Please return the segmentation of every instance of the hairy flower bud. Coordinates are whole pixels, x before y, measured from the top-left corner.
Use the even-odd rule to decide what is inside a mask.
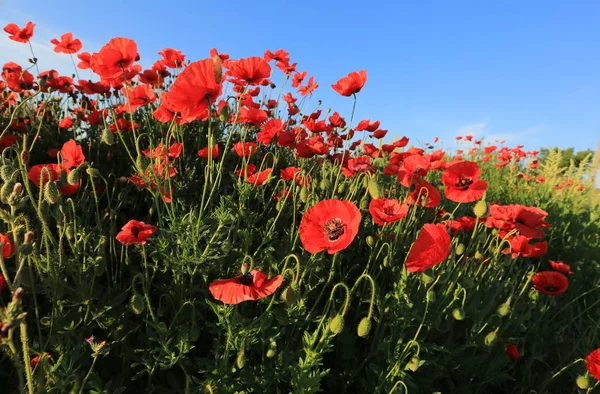
[[[372,199],[378,199],[380,195],[379,188],[379,186],[376,180],[377,179],[371,178],[368,182],[367,186],[368,192]]]
[[[496,330],[494,330],[487,334],[484,340],[485,345],[487,346],[491,346],[495,343],[497,338],[497,334]]]
[[[114,134],[109,130],[108,129],[104,129],[101,136],[101,141],[106,144],[109,145],[110,145],[114,144],[115,140]]]
[[[44,199],[50,204],[55,204],[59,199],[61,195],[56,183],[56,182],[52,181],[48,181],[50,182],[47,182],[44,188]]]
[[[357,328],[357,332],[358,336],[363,338],[367,336],[368,336],[369,333],[371,328],[371,319],[368,317],[364,317],[359,323],[358,327]]]
[[[464,244],[461,243],[457,245],[455,249],[456,255],[460,256],[461,255],[464,253],[465,249],[465,248]]]
[[[511,309],[510,305],[508,302],[500,305],[497,311],[499,315],[503,317],[509,314]]]
[[[588,378],[587,374],[585,375],[581,375],[577,377],[576,382],[577,386],[581,389],[584,390],[589,388],[590,384],[589,378]]]
[[[131,297],[130,303],[130,307],[133,312],[138,315],[142,314],[144,312],[145,308],[145,303],[143,298],[140,294],[136,293]]]
[[[74,168],[76,169],[71,170],[67,177],[67,182],[68,184],[73,186],[79,183],[80,179],[80,173],[78,168]]]
[[[452,312],[452,314],[455,320],[460,321],[464,320],[465,318],[465,313],[463,309],[461,308],[455,308]]]
[[[473,212],[477,218],[484,218],[488,216],[489,216],[490,211],[488,203],[482,199],[478,201],[475,205],[473,209]]]
[[[342,315],[338,314],[330,321],[329,327],[330,331],[336,335],[340,334],[343,331],[344,327],[344,319]]]

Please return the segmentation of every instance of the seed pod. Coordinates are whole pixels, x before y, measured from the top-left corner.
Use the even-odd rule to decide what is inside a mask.
[[[495,342],[497,338],[497,332],[495,331],[491,331],[491,332],[487,334],[484,340],[485,345],[488,346],[492,346]]]
[[[368,317],[364,317],[359,323],[358,327],[357,328],[357,332],[358,336],[362,338],[366,337],[369,333],[371,328],[371,319]]]
[[[71,170],[67,177],[67,183],[72,186],[77,185],[80,179],[80,173],[78,168],[74,168],[76,169]]]
[[[138,315],[142,314],[144,312],[145,308],[145,303],[143,298],[140,294],[136,293],[132,296],[130,303],[130,307],[133,312]]]
[[[577,386],[581,389],[584,390],[589,388],[590,384],[587,374],[585,375],[581,375],[577,377],[576,382]]]
[[[375,178],[371,178],[368,182],[367,187],[369,194],[370,195],[372,199],[378,199],[380,195],[379,188],[378,184]]]
[[[464,320],[465,318],[465,313],[463,309],[461,308],[455,308],[452,313],[453,316],[455,320],[460,321]]]
[[[343,331],[344,327],[344,319],[342,315],[338,314],[330,321],[329,327],[330,331],[331,331],[336,335],[340,334]]]
[[[508,302],[500,305],[497,311],[499,315],[503,317],[509,314],[511,309],[511,307],[509,303]]]
[[[483,200],[479,200],[476,204],[473,209],[473,212],[477,218],[484,218],[488,216],[489,216],[490,211],[489,206],[487,202]]]
[[[464,253],[465,249],[465,248],[464,244],[461,243],[457,245],[455,249],[456,255],[460,256],[461,255]]]
[[[56,182],[52,181],[48,181],[50,182],[47,182],[44,188],[44,199],[50,204],[54,204],[57,202],[61,195],[56,183]]]
[[[370,235],[366,237],[366,242],[368,246],[372,248],[374,246],[375,242],[375,240],[373,236]]]
[[[303,186],[300,191],[300,200],[304,203],[306,203],[308,199],[308,188],[305,186]]]
[[[110,145],[114,144],[115,140],[114,133],[113,133],[107,129],[104,129],[101,136],[101,141],[106,144],[109,145]]]

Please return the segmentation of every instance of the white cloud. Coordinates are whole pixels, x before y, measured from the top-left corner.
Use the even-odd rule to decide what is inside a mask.
[[[456,136],[462,136],[471,135],[476,136],[478,137],[483,135],[487,126],[487,121],[482,122],[470,124],[467,124],[459,128],[457,132]]]
[[[54,45],[49,42],[54,38],[60,39],[60,36],[66,31],[61,31],[52,27],[36,23],[35,18],[27,15],[19,15],[18,20],[9,20],[0,18],[0,58],[0,66],[10,61],[17,63],[24,68],[28,68],[32,65],[27,60],[33,57],[31,51],[29,44],[21,43],[10,40],[3,29],[8,23],[16,23],[22,28],[28,20],[32,20],[35,25],[33,38],[30,40],[36,58],[38,59],[38,66],[40,71],[53,69],[57,71],[62,75],[70,76],[76,72],[70,55],[57,53],[53,51]],[[84,46],[82,51],[93,52],[100,48],[74,33],[75,37],[80,38]],[[30,71],[34,75],[38,74],[34,67]],[[75,63],[79,61],[73,54]],[[90,76],[86,75],[81,75],[82,79]]]
[[[486,143],[494,143],[497,141],[502,141],[513,144],[518,143],[544,130],[547,126],[543,124],[538,124],[522,130],[505,132],[489,131],[487,121],[481,121],[483,122],[466,124],[460,127],[456,132],[456,136],[461,136],[472,135],[474,140],[482,140]],[[462,140],[461,143],[465,145],[474,145],[474,143]]]

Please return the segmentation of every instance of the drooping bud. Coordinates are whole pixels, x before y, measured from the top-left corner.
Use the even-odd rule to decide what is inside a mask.
[[[108,129],[104,129],[101,136],[101,141],[106,144],[109,145],[110,145],[114,144],[114,140],[115,140],[114,134],[109,130]]]
[[[369,205],[369,200],[367,196],[365,196],[360,200],[359,205],[360,209],[363,210],[367,210]]]
[[[377,183],[376,179],[372,178],[368,181],[368,182],[367,186],[368,192],[372,199],[378,199],[380,195],[378,183]]]
[[[145,303],[143,298],[140,294],[136,293],[135,292],[130,301],[130,307],[133,312],[138,315],[139,315],[143,313],[145,309]]]
[[[452,313],[453,316],[455,320],[460,321],[464,320],[465,318],[465,313],[463,309],[461,308],[455,308]]]
[[[475,205],[473,209],[473,212],[477,218],[484,218],[488,216],[489,216],[490,211],[488,203],[482,199],[478,201]]]
[[[330,183],[328,179],[324,178],[320,181],[319,186],[319,187],[322,191],[326,191],[329,189],[330,185]]]
[[[246,361],[245,350],[243,346],[239,349],[239,350],[236,361],[236,366],[237,364],[238,369],[242,369],[244,366]]]
[[[344,319],[342,315],[338,314],[330,321],[329,327],[330,331],[336,335],[340,334],[343,331],[344,327]]]
[[[86,173],[91,177],[101,177],[101,174],[99,170],[95,168],[89,167],[86,169]]]
[[[407,365],[407,367],[410,371],[415,372],[417,371],[420,366],[420,358],[417,356],[413,356]]]
[[[375,242],[375,240],[373,236],[370,235],[366,237],[366,242],[368,246],[372,248],[374,246]]]
[[[491,346],[496,342],[497,336],[497,331],[495,330],[487,334],[484,340],[485,345],[487,346]]]
[[[78,168],[74,168],[68,175],[67,178],[67,182],[68,184],[73,186],[78,184],[80,180],[80,173]]]
[[[428,290],[426,296],[426,298],[427,302],[432,303],[434,303],[436,299],[436,294],[434,290]]]
[[[465,248],[464,244],[461,243],[457,245],[455,249],[456,255],[460,256],[461,255],[464,253],[465,249]]]
[[[509,314],[511,310],[511,307],[509,303],[507,302],[500,305],[497,311],[499,315],[503,317]]]
[[[292,305],[296,303],[300,297],[300,292],[297,286],[298,285],[293,284],[289,286],[282,292],[281,296],[282,298],[286,303],[288,305]]]
[[[300,200],[304,203],[306,203],[308,199],[308,188],[305,186],[303,186],[300,191]]]
[[[0,178],[5,182],[9,180],[12,176],[15,171],[15,170],[12,166],[8,165],[5,164],[0,167]]]
[[[364,317],[359,323],[358,327],[357,328],[357,332],[358,336],[362,338],[366,337],[369,333],[371,328],[371,319],[368,317]]]
[[[242,275],[246,275],[249,271],[250,267],[250,263],[246,261],[244,261],[241,266],[241,271]]]
[[[577,377],[576,382],[577,386],[581,389],[584,390],[589,388],[590,384],[589,378],[588,378],[587,374],[585,375],[581,375]]]

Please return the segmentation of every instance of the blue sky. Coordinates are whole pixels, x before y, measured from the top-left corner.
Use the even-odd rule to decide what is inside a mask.
[[[35,48],[42,67],[72,73],[69,56],[53,54],[48,40],[70,30],[84,42],[84,50],[93,52],[113,37],[123,36],[137,40],[144,65],[158,59],[157,52],[166,46],[180,49],[192,60],[204,59],[213,46],[235,58],[262,55],[266,49],[287,49],[300,71],[306,70],[321,84],[314,97],[323,100],[325,108],[333,108],[349,118],[353,99],[338,96],[329,86],[350,71],[367,69],[368,82],[360,94],[355,119],[379,119],[391,138],[407,135],[414,142],[432,141],[436,135],[452,146],[456,135],[470,133],[488,140],[505,139],[508,145],[524,144],[526,149],[554,146],[597,149],[600,133],[600,1],[420,1],[416,2],[376,1],[210,1],[118,1],[110,0],[77,2],[56,0],[42,7],[40,1],[24,0],[18,1],[0,0],[0,23],[14,22],[22,26],[28,19],[36,23]],[[3,36],[0,40],[0,63],[10,60],[24,62],[28,56],[26,44],[18,49]]]

